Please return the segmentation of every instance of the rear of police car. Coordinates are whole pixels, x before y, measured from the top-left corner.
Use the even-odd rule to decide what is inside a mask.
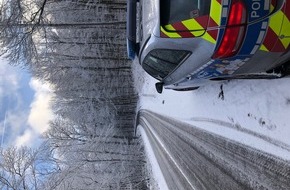
[[[179,89],[190,89],[204,84],[212,80],[242,78],[273,78],[282,76],[274,72],[276,68],[289,61],[290,25],[290,3],[285,0],[159,0],[141,1],[142,13],[142,36],[140,50],[137,52],[140,62],[145,70],[154,77],[161,81],[166,88]]]

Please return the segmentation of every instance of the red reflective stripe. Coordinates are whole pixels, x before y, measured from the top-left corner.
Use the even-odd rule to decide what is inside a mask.
[[[290,4],[289,0],[288,1],[288,3],[286,0],[286,5],[284,6],[286,6],[284,10],[283,11],[283,12],[286,16],[288,19],[289,21],[290,19]]]
[[[202,16],[194,18],[203,28],[206,28],[208,23],[209,17],[208,15],[203,15],[205,16]]]
[[[270,51],[271,51],[273,47],[278,39],[278,38],[275,32],[269,27],[268,28],[267,33],[265,37],[265,39],[263,43],[264,46]]]
[[[209,27],[215,27],[219,25],[210,17],[209,19],[208,26]]]
[[[216,40],[217,38],[218,30],[210,30],[206,32],[212,37],[212,38]]]
[[[188,30],[181,22],[178,22],[171,25],[175,28],[173,29],[176,29],[178,34],[182,37],[186,38],[190,37],[194,37],[194,35],[190,32]]]
[[[220,5],[221,3],[221,1],[223,0],[216,0]]]
[[[285,50],[285,48],[280,40],[277,40],[274,46],[271,50],[271,52],[284,52]]]
[[[192,33],[188,32],[178,32],[178,33],[181,37],[186,38],[195,37]]]
[[[277,0],[271,0],[271,5],[275,7],[277,3]]]

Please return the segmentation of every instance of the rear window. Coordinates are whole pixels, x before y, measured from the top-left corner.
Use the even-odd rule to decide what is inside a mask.
[[[176,68],[190,53],[189,51],[177,50],[159,49],[155,49],[150,52],[145,58],[142,65],[145,71],[152,76],[157,79],[160,80],[164,78]]]
[[[169,24],[172,24],[191,19],[197,19],[199,20],[199,24],[206,27],[207,25],[208,19],[209,18],[205,17],[209,15],[210,5],[210,0],[160,0],[160,18],[161,26],[165,26]],[[194,26],[189,29],[192,30],[199,30],[202,29],[198,26]]]

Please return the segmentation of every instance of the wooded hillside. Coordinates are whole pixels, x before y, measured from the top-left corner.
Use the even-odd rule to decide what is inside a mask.
[[[35,151],[42,156],[45,152],[46,157],[40,160],[47,164],[42,165],[41,169],[48,167],[45,171],[40,172],[38,166],[28,168],[39,161],[38,157],[32,157],[34,161],[24,161],[14,166],[23,172],[13,174],[13,170],[5,170],[4,164],[0,165],[0,188],[5,189],[126,189],[147,189],[147,182],[145,171],[145,162],[142,145],[139,138],[134,137],[134,120],[138,96],[134,90],[131,69],[131,62],[127,60],[125,39],[126,11],[126,0],[5,0],[1,3],[0,26],[0,39],[1,53],[7,57],[12,65],[18,65],[29,68],[34,77],[49,83],[54,90],[55,96],[52,102],[55,115],[55,119],[51,122],[49,131],[44,134],[45,146]],[[11,149],[1,151],[1,162],[5,163],[6,155],[18,156],[17,150]],[[30,153],[31,149],[22,149],[22,151]],[[31,171],[33,178],[29,178]],[[10,167],[14,167],[13,163]],[[9,182],[13,179],[13,183]]]

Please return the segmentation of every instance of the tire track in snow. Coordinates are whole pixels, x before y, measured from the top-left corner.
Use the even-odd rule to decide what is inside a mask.
[[[251,135],[255,137],[263,140],[274,145],[290,152],[290,146],[287,144],[275,139],[271,138],[267,136],[253,131],[242,127],[238,124],[235,124],[228,122],[216,119],[207,118],[197,117],[193,117],[189,119],[192,121],[201,122],[206,122],[215,124],[233,129],[237,130],[237,131],[245,133]]]

